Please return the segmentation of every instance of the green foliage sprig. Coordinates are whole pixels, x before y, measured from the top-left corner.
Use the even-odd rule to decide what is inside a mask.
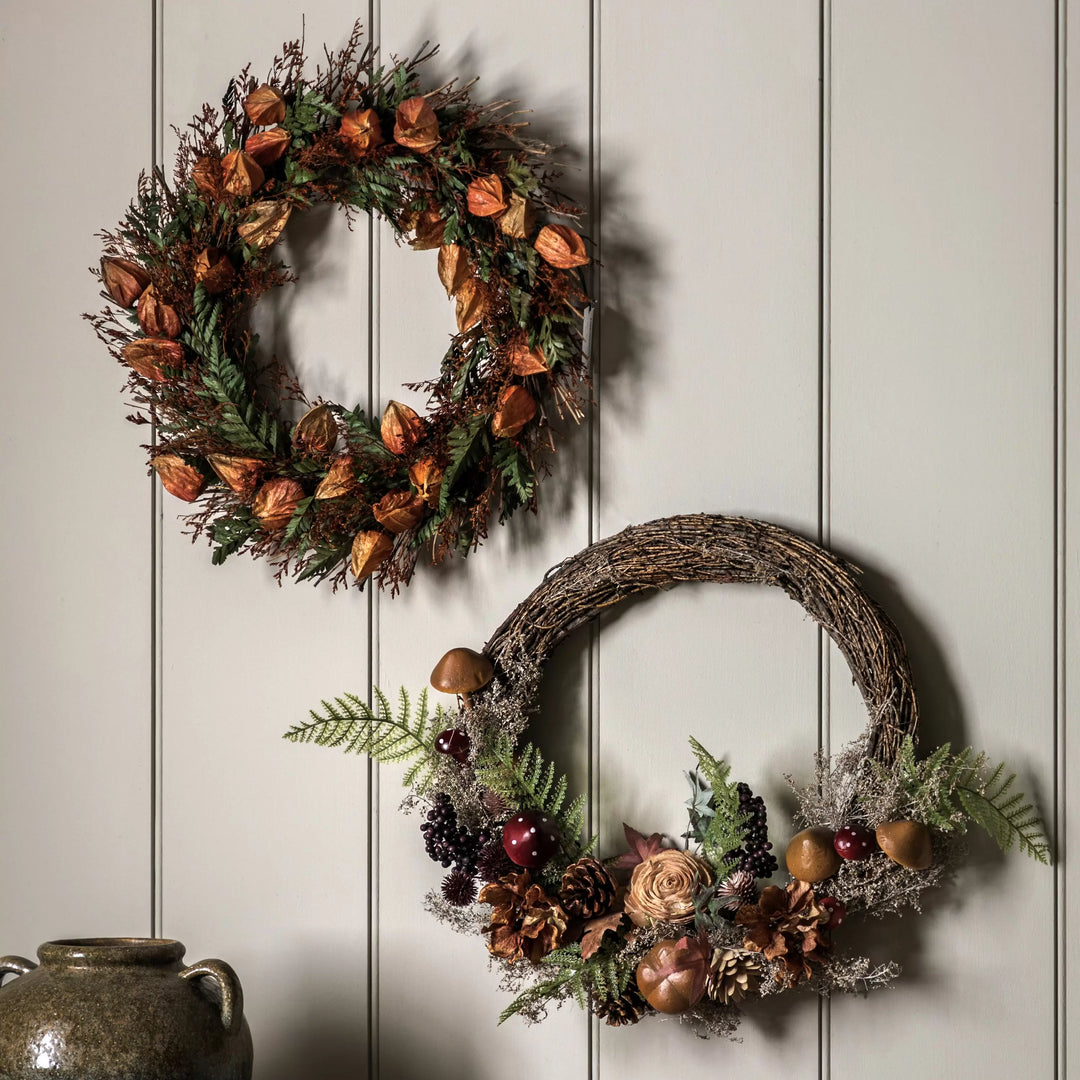
[[[396,714],[385,694],[379,688],[373,687],[374,709],[354,694],[346,694],[331,701],[322,700],[323,714],[310,710],[310,722],[292,726],[282,737],[288,741],[341,749],[348,754],[366,754],[379,763],[413,762],[403,777],[403,784],[422,794],[429,788],[438,760],[434,743],[436,736],[446,725],[442,706],[437,706],[433,717],[428,715],[428,690],[421,690],[413,710],[408,693],[400,688]]]
[[[711,812],[701,840],[702,853],[721,878],[732,872],[736,864],[727,857],[728,853],[739,848],[743,841],[744,829],[749,817],[741,810],[737,784],[729,781],[730,767],[725,761],[714,758],[696,738],[690,737],[689,743],[697,759],[699,772],[711,791],[709,803]]]

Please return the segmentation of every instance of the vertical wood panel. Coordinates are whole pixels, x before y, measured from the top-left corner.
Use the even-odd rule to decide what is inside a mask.
[[[235,557],[222,567],[211,567],[208,547],[188,544],[177,523],[178,503],[164,495],[162,616],[163,842],[163,932],[185,941],[193,952],[223,955],[239,970],[256,1047],[258,1080],[313,1075],[330,1079],[364,1076],[367,1053],[367,769],[362,761],[280,741],[281,733],[323,697],[366,683],[368,598],[352,591],[334,596],[328,588],[289,583],[278,589],[267,564]],[[324,206],[289,225],[282,256],[301,275],[299,284],[262,299],[256,316],[264,350],[273,350],[299,377],[308,395],[346,403],[367,402],[369,230],[349,231],[343,215]],[[309,55],[319,60],[323,41],[336,49],[351,29],[356,7],[339,0],[307,4],[304,22],[295,6],[282,2],[261,5],[256,20],[248,4],[166,3],[164,17],[164,112],[166,124],[183,124],[204,100],[219,98],[229,77],[250,59],[256,74],[264,72],[284,39],[306,33]]]
[[[667,514],[698,510],[767,516],[815,535],[818,509],[818,19],[816,6],[623,2],[602,5],[600,106],[604,281],[601,356],[603,396],[600,420],[600,532],[606,536],[627,524]],[[686,586],[619,614],[602,625],[599,654],[601,848],[619,851],[620,822],[677,835],[685,828],[683,770],[692,764],[686,738],[692,734],[733,763],[735,774],[765,796],[773,812],[773,840],[784,843],[782,773],[810,759],[817,736],[817,642],[812,624],[785,597],[770,590]],[[817,1077],[817,1006],[811,999],[748,1009],[740,1048],[699,1042],[675,1022],[600,1032],[600,1076],[681,1075],[729,1064],[743,1076]]]
[[[499,991],[482,940],[457,936],[419,910],[425,893],[439,885],[444,871],[425,857],[417,818],[397,812],[402,795],[398,770],[383,769],[380,776],[378,951],[379,1075],[386,1077],[436,1075],[451,1080],[504,1077],[507,1066],[526,1047],[531,1069],[553,1075],[582,1076],[587,1066],[587,1019],[575,1009],[565,1009],[531,1032],[515,1019],[496,1029],[497,1015],[512,999]],[[583,0],[540,6],[491,4],[462,0],[451,8],[436,3],[382,4],[380,35],[384,53],[410,54],[425,38],[442,44],[442,52],[423,76],[428,85],[479,74],[476,100],[514,99],[531,112],[532,134],[567,147],[559,159],[570,163],[561,187],[586,202],[589,125],[589,4]],[[510,610],[537,584],[548,567],[588,543],[587,430],[571,428],[562,439],[552,475],[541,486],[539,519],[523,513],[493,533],[478,553],[434,571],[424,567],[402,596],[379,598],[379,679],[383,688],[423,687],[435,662],[449,648],[464,643],[478,649]],[[379,407],[393,397],[423,409],[424,401],[401,384],[431,376],[453,330],[452,309],[436,277],[436,253],[397,248],[388,229],[381,229],[379,257]],[[533,735],[557,753],[562,767],[573,771],[577,790],[584,790],[587,739],[584,695],[580,689],[582,655],[568,644],[562,681],[554,664],[548,673],[548,698]],[[430,989],[433,1004],[418,1010],[415,999],[421,987]]]
[[[142,431],[124,423],[123,376],[78,314],[100,308],[99,286],[86,270],[101,254],[94,233],[120,219],[151,152],[150,93],[151,29],[147,3],[125,0],[102,8],[53,1],[6,6],[0,14],[0,84],[4,167],[0,179],[0,294],[5,421],[0,431],[0,476],[6,525],[0,562],[0,821],[0,922],[4,937],[0,950],[29,953],[46,938],[83,934],[146,934],[150,929],[149,814],[150,798],[149,485],[139,460]],[[116,102],[123,102],[129,125],[96,124],[91,117],[115,115]]]
[[[867,4],[832,0],[832,542],[872,570],[871,584],[907,636],[923,707],[925,743],[972,743],[1012,762],[1049,815],[1054,758],[1054,13],[1052,5],[987,2]],[[893,994],[833,1002],[832,1077],[864,1077],[871,1059],[879,1077],[921,1075],[1048,1076],[1053,1070],[1054,879],[1050,871],[1015,855],[1004,861],[977,838],[953,895],[934,902],[927,916],[867,934],[871,947],[903,960],[907,971]],[[846,698],[833,706],[834,746],[863,725]]]

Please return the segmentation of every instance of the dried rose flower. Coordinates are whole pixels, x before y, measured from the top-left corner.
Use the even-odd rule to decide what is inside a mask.
[[[690,853],[674,849],[668,849],[657,852],[634,868],[625,902],[626,913],[636,925],[644,927],[657,922],[681,923],[690,921],[694,916],[694,898],[698,891],[712,883],[712,874],[707,864]]]

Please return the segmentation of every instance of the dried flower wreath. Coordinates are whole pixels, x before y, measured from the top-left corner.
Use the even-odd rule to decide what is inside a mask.
[[[281,575],[345,585],[348,565],[361,583],[377,571],[379,584],[406,584],[422,551],[434,561],[477,547],[496,508],[501,521],[523,506],[532,508],[546,452],[554,450],[550,412],[581,418],[575,394],[584,380],[582,318],[587,299],[581,268],[590,262],[582,236],[565,222],[579,212],[552,190],[547,146],[525,138],[509,101],[478,105],[454,82],[421,93],[417,70],[437,49],[381,68],[357,24],[346,46],[306,81],[303,43],[288,42],[261,84],[246,69],[228,85],[220,112],[207,105],[182,134],[172,186],[160,171],[140,177],[137,195],[117,230],[105,233],[100,273],[109,307],[88,319],[128,373],[127,391],[138,407],[132,421],[157,424],[150,462],[168,492],[201,508],[186,519],[195,536],[210,534],[215,564],[241,549],[274,561]],[[391,400],[380,420],[331,402],[313,400],[275,364],[259,365],[246,319],[260,294],[296,278],[272,253],[291,215],[321,201],[337,203],[351,220],[356,211],[377,213],[415,250],[438,249],[438,277],[455,303],[457,327],[436,379],[409,385],[430,395],[427,416]],[[308,407],[294,425],[283,414],[292,401]]]
[[[980,825],[1006,851],[1015,846],[1043,863],[1050,857],[1040,822],[1005,768],[968,749],[955,754],[947,743],[922,760],[915,755],[917,708],[905,647],[896,627],[862,589],[854,566],[775,524],[698,514],[649,522],[592,546],[562,564],[509,616],[481,653],[452,649],[431,674],[433,687],[461,697],[459,712],[428,715],[425,690],[414,712],[403,690],[397,713],[377,690],[375,710],[349,695],[327,703],[284,737],[368,754],[380,762],[408,761],[406,808],[425,807],[423,829],[428,855],[449,870],[439,893],[428,894],[428,909],[463,932],[483,935],[515,999],[501,1015],[541,1020],[548,1005],[570,999],[615,1026],[635,1023],[648,1013],[676,1014],[707,1034],[733,1035],[743,999],[804,987],[821,995],[883,987],[899,974],[898,964],[843,954],[834,938],[846,917],[859,913],[880,916],[919,906],[922,892],[945,881],[963,850],[961,838],[971,824]],[[585,797],[566,802],[568,783],[533,745],[520,742],[535,702],[542,666],[563,637],[625,597],[686,581],[762,583],[781,587],[826,630],[847,660],[871,717],[864,735],[831,760],[819,754],[814,781],[804,788],[788,777],[798,797],[797,829],[786,849],[787,881],[759,885],[779,869],[768,838],[765,803],[694,739],[686,846],[624,826],[629,850],[604,862],[593,856],[595,841],[581,842]]]

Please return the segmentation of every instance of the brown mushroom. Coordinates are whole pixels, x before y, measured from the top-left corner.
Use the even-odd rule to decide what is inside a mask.
[[[800,880],[812,883],[820,882],[832,876],[839,870],[841,859],[834,849],[832,832],[822,827],[814,827],[802,831],[792,838],[786,852],[786,861],[787,867],[792,876]]]
[[[447,652],[437,664],[431,674],[430,683],[439,692],[461,695],[466,707],[471,707],[470,694],[483,688],[492,680],[494,673],[493,666],[488,658],[466,647],[458,647]]]
[[[933,864],[933,856],[930,832],[924,824],[908,820],[900,820],[881,825],[876,831],[876,838],[881,849],[891,860],[908,869],[915,870],[925,870]]]

